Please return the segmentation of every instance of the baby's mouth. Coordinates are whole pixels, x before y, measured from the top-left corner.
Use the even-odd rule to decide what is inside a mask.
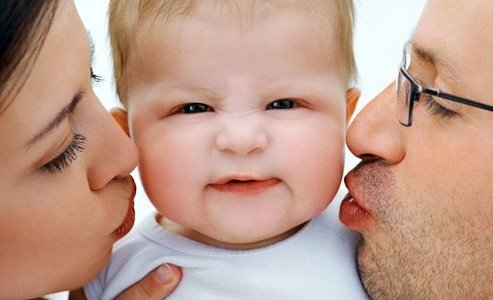
[[[242,195],[252,195],[262,193],[276,186],[280,181],[280,180],[276,178],[262,179],[235,178],[225,178],[219,180],[209,186],[218,191]]]

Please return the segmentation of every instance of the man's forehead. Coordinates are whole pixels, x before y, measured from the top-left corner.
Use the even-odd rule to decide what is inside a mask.
[[[424,11],[429,10],[436,14],[443,14],[451,17],[453,16],[458,17],[462,15],[464,16],[475,15],[482,19],[483,15],[485,18],[482,22],[486,21],[491,14],[493,11],[493,2],[490,0],[473,0],[475,1],[467,0],[427,0],[426,5]],[[474,21],[478,20],[475,17]]]
[[[458,49],[469,46],[478,47],[486,43],[489,46],[493,46],[493,1],[489,0],[478,0],[474,1],[464,0],[428,0],[417,26],[414,39],[418,39],[423,44],[430,45],[441,44],[451,52],[455,52],[456,47]]]
[[[493,75],[490,71],[493,67],[493,0],[478,0],[474,1],[460,0],[428,0],[417,26],[412,39],[415,49],[415,56],[433,64],[437,67],[441,79],[451,79],[452,87],[457,88],[471,96],[473,90],[484,90],[484,86],[493,83]],[[467,82],[468,91],[462,90],[465,86],[455,86],[456,81]],[[477,95],[490,99],[489,95]],[[460,92],[458,90],[449,92]]]

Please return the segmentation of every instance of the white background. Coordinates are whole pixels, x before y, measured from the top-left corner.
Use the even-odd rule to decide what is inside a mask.
[[[358,86],[362,91],[362,96],[358,105],[357,113],[375,96],[394,79],[398,64],[401,58],[402,46],[411,35],[414,27],[425,4],[426,0],[354,0],[357,11],[357,16],[355,32],[355,51],[359,74]],[[112,77],[112,68],[107,33],[107,7],[109,0],[75,0],[76,5],[84,24],[94,39],[96,47],[95,73],[106,79],[101,83],[94,89],[104,105],[107,109],[118,105]],[[136,201],[137,223],[152,209],[152,207],[146,198],[139,181]],[[346,172],[357,164],[358,160],[347,151],[346,158]],[[64,299],[66,294],[52,295],[49,299]],[[135,171],[133,176],[138,180],[138,175]]]

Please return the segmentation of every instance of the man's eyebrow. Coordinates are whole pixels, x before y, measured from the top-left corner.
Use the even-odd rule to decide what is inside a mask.
[[[60,111],[53,120],[32,138],[26,143],[26,148],[30,148],[34,144],[40,140],[52,131],[59,125],[74,111],[84,94],[82,90],[79,90],[73,97],[71,102]]]
[[[415,43],[412,43],[412,49],[415,56],[419,59],[423,61],[431,64],[435,66],[435,67],[439,67],[445,70],[446,74],[444,74],[446,77],[452,79],[455,83],[459,83],[459,79],[458,74],[459,74],[454,66],[451,61],[444,56],[430,50],[425,47]]]

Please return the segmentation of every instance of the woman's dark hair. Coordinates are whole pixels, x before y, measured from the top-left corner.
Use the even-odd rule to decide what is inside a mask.
[[[7,107],[10,102],[24,84],[41,49],[47,34],[51,26],[58,4],[58,0],[0,0],[0,113]]]

